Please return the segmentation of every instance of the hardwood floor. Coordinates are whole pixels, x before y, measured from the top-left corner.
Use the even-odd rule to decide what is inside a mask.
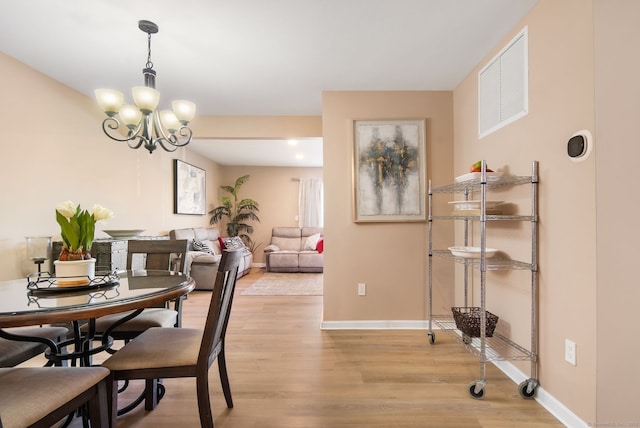
[[[216,362],[209,372],[214,421],[217,428],[350,428],[354,427],[383,428],[546,427],[563,426],[535,401],[520,398],[516,385],[490,363],[487,370],[488,383],[484,400],[474,400],[467,393],[467,384],[479,377],[480,367],[478,361],[446,335],[440,334],[435,345],[429,345],[425,331],[320,331],[322,296],[241,296],[241,292],[260,276],[262,271],[254,268],[252,273],[238,281],[227,337],[227,361],[235,408],[227,409],[222,395]],[[118,419],[118,427],[199,427],[194,379],[169,380],[164,381],[167,393],[155,410],[147,412],[141,407]],[[183,323],[185,327],[200,327],[211,292],[196,291],[185,302]]]

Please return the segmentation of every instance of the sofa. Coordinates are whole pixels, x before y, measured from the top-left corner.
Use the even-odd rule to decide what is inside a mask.
[[[302,227],[273,227],[270,244],[264,248],[266,264],[266,270],[269,272],[292,272],[323,273],[323,255],[324,241],[322,228]]]
[[[188,242],[188,250],[185,261],[186,265],[186,272],[195,280],[196,284],[195,289],[200,290],[212,290],[215,282],[216,275],[222,252],[222,245],[237,245],[243,252],[238,272],[238,278],[239,278],[249,273],[253,262],[253,256],[250,250],[245,247],[238,238],[221,238],[218,228],[194,228],[176,229],[169,232],[170,239],[186,239]]]

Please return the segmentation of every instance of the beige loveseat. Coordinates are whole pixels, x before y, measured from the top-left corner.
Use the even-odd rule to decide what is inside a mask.
[[[266,270],[270,272],[298,272],[319,273],[323,272],[323,255],[321,251],[318,251],[318,241],[323,238],[323,228],[275,227],[272,230],[272,235],[270,243],[264,250],[266,262]]]
[[[187,228],[181,229],[171,230],[169,234],[171,239],[184,239],[188,240],[188,250],[186,258],[186,271],[196,282],[196,289],[201,290],[212,290],[222,251],[219,240],[220,236],[218,228]],[[243,251],[243,256],[241,259],[238,274],[238,278],[250,272],[253,261],[253,254],[245,247]],[[200,245],[205,244],[205,249]]]

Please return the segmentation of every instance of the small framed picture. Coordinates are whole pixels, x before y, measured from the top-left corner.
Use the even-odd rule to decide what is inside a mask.
[[[206,171],[202,169],[174,158],[174,213],[179,214],[206,215]]]

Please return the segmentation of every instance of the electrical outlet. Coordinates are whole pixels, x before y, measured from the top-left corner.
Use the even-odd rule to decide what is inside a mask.
[[[575,366],[576,364],[576,343],[568,339],[565,339],[565,361]]]
[[[366,284],[364,283],[358,283],[358,295],[361,296],[365,296],[366,294]]]

